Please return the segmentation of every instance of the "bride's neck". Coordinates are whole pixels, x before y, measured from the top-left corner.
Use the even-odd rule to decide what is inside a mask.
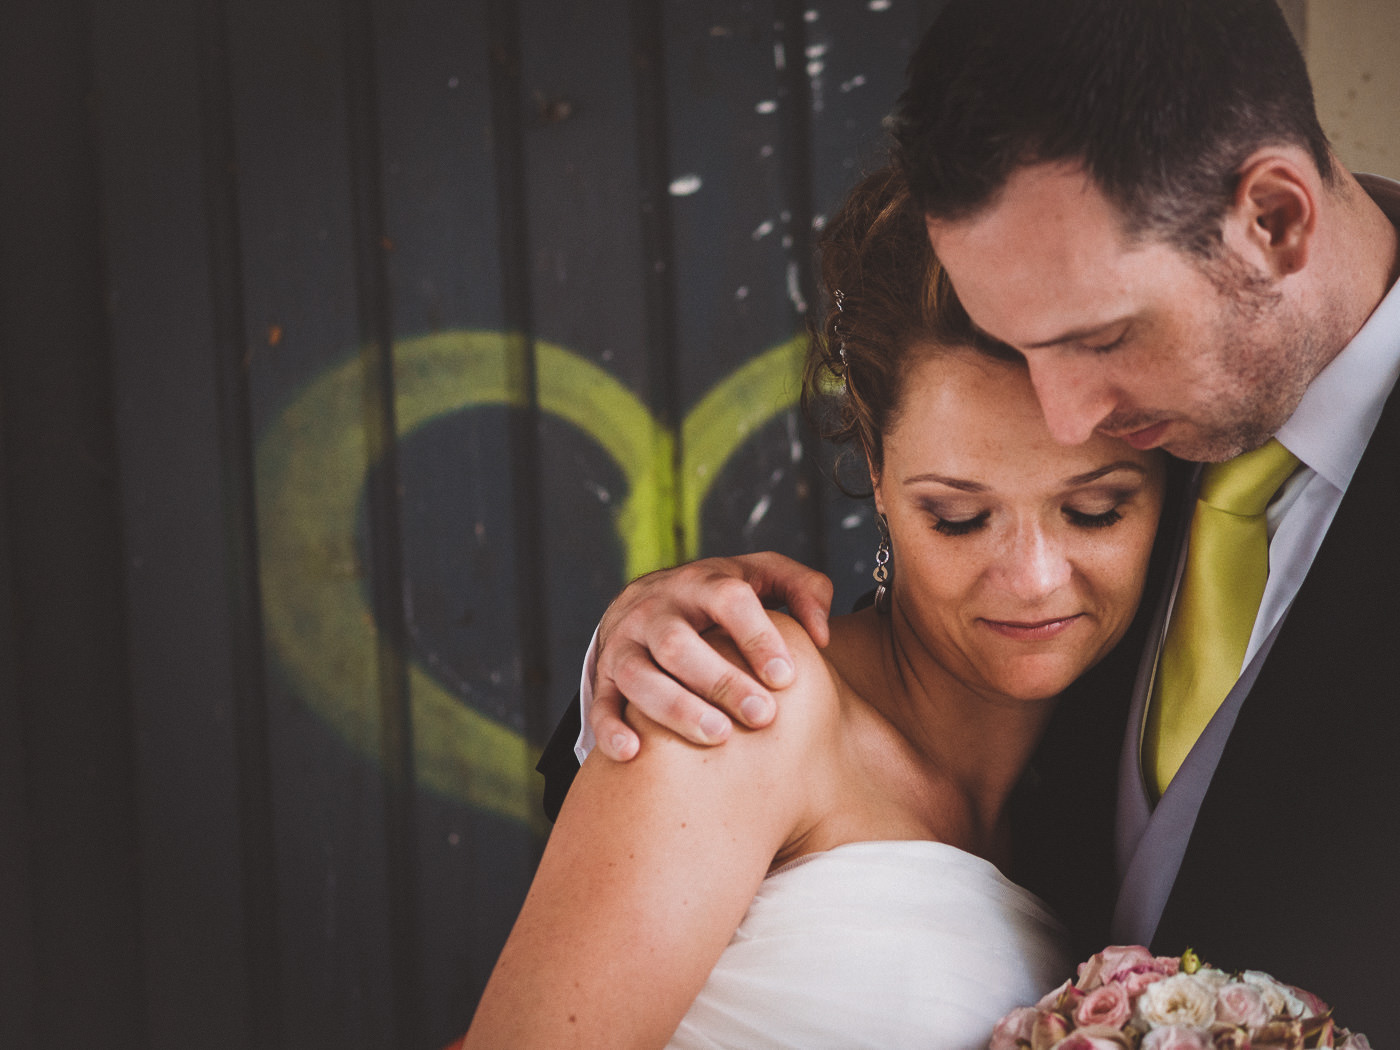
[[[1023,700],[978,692],[951,672],[935,650],[922,643],[897,608],[885,616],[868,609],[859,625],[866,637],[859,650],[880,655],[863,668],[857,688],[863,698],[895,728],[927,765],[931,777],[962,795],[968,814],[982,836],[998,836],[1007,802],[1026,767],[1053,710],[1053,700]]]

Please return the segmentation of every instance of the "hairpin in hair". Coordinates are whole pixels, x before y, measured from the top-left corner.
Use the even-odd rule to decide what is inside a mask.
[[[833,333],[837,336],[839,345],[839,355],[844,366],[848,364],[845,341],[840,326],[840,318],[833,324]],[[839,315],[843,315],[844,309],[845,294],[839,289],[835,289],[833,295],[833,299]]]

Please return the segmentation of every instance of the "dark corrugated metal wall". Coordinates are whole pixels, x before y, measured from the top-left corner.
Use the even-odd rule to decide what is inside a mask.
[[[775,547],[834,571],[842,605],[862,589],[873,540],[867,509],[836,495],[794,411],[814,225],[875,152],[907,55],[938,3],[474,0],[93,0],[89,3],[12,0],[0,15],[0,759],[0,1046],[435,1048],[462,1030],[523,894],[541,842],[533,755],[567,699],[596,616],[628,576],[693,555]]]

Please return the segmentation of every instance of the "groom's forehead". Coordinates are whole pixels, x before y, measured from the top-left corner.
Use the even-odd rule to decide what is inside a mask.
[[[1155,248],[1154,265],[1170,264],[1173,250],[1158,242],[1133,242],[1125,233],[1118,209],[1076,167],[1042,165],[1019,170],[991,203],[969,217],[946,220],[931,215],[925,220],[931,243],[974,324],[992,338],[1022,350],[1062,342],[1067,336],[1091,333],[1135,308],[1134,293],[1145,291],[1144,248]]]

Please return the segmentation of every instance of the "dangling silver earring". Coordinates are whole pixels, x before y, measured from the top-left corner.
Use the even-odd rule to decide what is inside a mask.
[[[880,537],[875,558],[875,566],[872,575],[877,584],[874,600],[874,607],[879,614],[888,614],[891,608],[892,576],[890,565],[891,548],[886,517],[880,513],[877,517],[880,531]]]

